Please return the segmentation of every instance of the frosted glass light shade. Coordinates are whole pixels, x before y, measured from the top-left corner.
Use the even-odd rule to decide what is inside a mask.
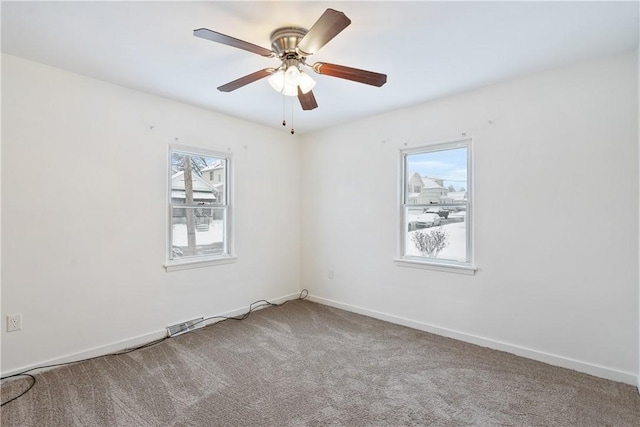
[[[280,69],[273,73],[268,79],[270,86],[275,90],[287,96],[298,96],[298,85],[303,93],[307,93],[312,90],[316,83],[309,75],[299,70],[297,66],[291,65],[286,71],[286,72]]]
[[[302,92],[303,93],[305,94],[312,90],[316,83],[309,75],[303,72],[301,72],[301,76],[299,85]]]
[[[296,96],[298,95],[297,90],[297,86],[295,86],[285,85],[282,91],[283,94],[287,96]]]
[[[297,66],[293,65],[292,65],[287,68],[287,69],[285,73],[285,86],[293,86],[297,87],[300,83],[301,75],[300,71]]]
[[[283,70],[279,69],[271,75],[268,79],[268,81],[271,87],[278,92],[282,92],[284,86],[285,80],[285,74]]]

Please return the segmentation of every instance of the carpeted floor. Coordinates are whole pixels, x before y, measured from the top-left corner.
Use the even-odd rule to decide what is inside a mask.
[[[37,375],[37,384],[29,393],[1,409],[2,426],[322,426],[326,425],[369,426],[431,425],[436,426],[640,426],[640,397],[634,387],[380,321],[307,301],[297,300],[282,306],[258,311],[242,322],[229,321],[169,339],[155,346],[124,355],[105,357],[51,370]],[[28,380],[8,382],[2,386],[3,402],[26,385]]]

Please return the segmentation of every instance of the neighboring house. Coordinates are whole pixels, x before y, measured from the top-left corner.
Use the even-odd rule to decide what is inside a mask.
[[[223,161],[217,161],[212,164],[201,170],[202,176],[206,181],[214,187],[218,195],[217,201],[224,201],[224,195],[225,177],[226,175]]]
[[[418,173],[414,173],[409,179],[407,183],[408,187],[408,204],[425,204],[446,203],[450,202],[447,198],[448,189],[443,186],[443,180],[438,178],[426,177],[427,176],[421,177]]]
[[[202,202],[211,203],[220,200],[219,193],[215,187],[202,177],[195,173],[192,174],[193,190],[193,201],[197,203]],[[184,172],[181,171],[174,174],[171,179],[171,194],[173,202],[184,202],[186,197],[185,192]]]
[[[460,191],[456,192],[450,192],[446,195],[451,201],[451,203],[462,202],[468,201],[467,200],[467,192],[465,191]]]

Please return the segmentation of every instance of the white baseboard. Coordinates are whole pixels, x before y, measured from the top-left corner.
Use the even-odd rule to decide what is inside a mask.
[[[352,305],[316,296],[309,295],[308,300],[378,319],[439,335],[513,354],[557,366],[589,374],[595,376],[640,387],[640,377],[634,373],[621,371],[594,364],[548,353],[483,337],[429,324]]]
[[[205,319],[209,317],[221,316],[226,317],[234,317],[245,314],[249,311],[249,306],[244,306],[244,307],[213,315],[209,316],[205,316]],[[294,293],[278,297],[266,299],[268,301],[275,304],[280,304],[288,300],[298,299],[300,292]],[[268,304],[262,305],[257,304],[255,308],[251,311],[256,311],[270,306]],[[216,319],[212,319],[211,321],[204,323],[207,325],[217,323]]]
[[[167,334],[166,327],[161,330],[122,340],[101,346],[94,347],[86,350],[46,360],[33,364],[20,367],[1,373],[2,377],[13,375],[27,371],[30,373],[37,372],[43,369],[50,369],[48,368],[40,368],[54,365],[65,364],[102,356],[121,351],[128,348],[133,348],[165,337]]]
[[[63,364],[85,360],[91,358],[102,356],[143,345],[163,338],[167,336],[167,330],[165,326],[163,329],[100,346],[70,354],[9,370],[0,374],[1,378],[27,371],[34,372],[50,368],[40,368],[46,366]],[[233,317],[246,313],[249,309],[249,305],[244,307],[213,315],[207,316],[205,318],[218,316]],[[267,300],[278,304],[288,300],[299,298],[300,293],[294,293]],[[253,311],[268,307],[267,305],[253,309]],[[213,319],[210,323],[216,323]]]

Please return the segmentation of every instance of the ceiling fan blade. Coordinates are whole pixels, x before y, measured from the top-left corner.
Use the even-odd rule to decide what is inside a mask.
[[[272,51],[257,45],[229,36],[204,28],[193,30],[194,36],[241,49],[267,57],[272,57],[276,55]]]
[[[325,45],[350,24],[351,20],[343,13],[329,8],[319,18],[298,44],[297,49],[303,56],[309,56],[316,52]]]
[[[219,91],[226,92],[230,92],[235,90],[246,85],[254,82],[270,75],[275,71],[273,68],[267,68],[253,73],[245,76],[221,86],[217,88]]]
[[[385,84],[387,80],[387,75],[374,72],[328,63],[318,62],[313,64],[313,68],[316,73],[354,81],[379,87]]]
[[[313,94],[311,90],[306,93],[306,94],[302,92],[298,85],[298,98],[303,110],[312,110],[318,107],[318,105]]]

